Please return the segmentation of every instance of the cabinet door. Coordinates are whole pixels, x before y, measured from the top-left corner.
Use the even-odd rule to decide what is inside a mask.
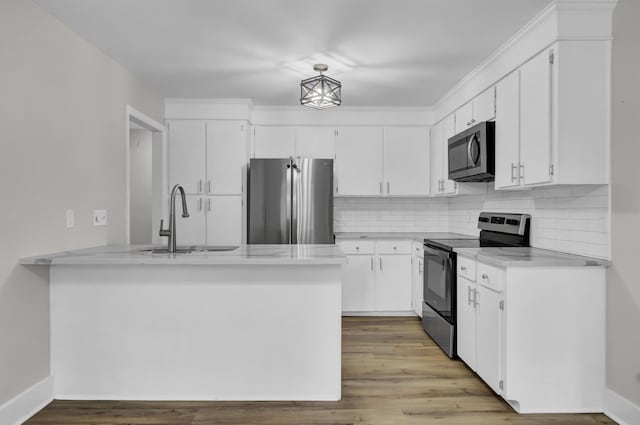
[[[242,195],[234,195],[232,196],[217,196],[207,197],[205,204],[207,220],[207,237],[206,241],[207,245],[237,245],[241,244],[242,236]]]
[[[381,128],[369,127],[343,127],[338,130],[336,141],[336,159],[335,164],[336,194],[341,195],[369,196],[376,195],[382,195],[383,185],[383,133]]]
[[[455,194],[457,190],[457,184],[452,180],[448,180],[448,139],[455,135],[454,122],[454,115],[450,115],[443,120],[443,177],[442,175],[443,183],[443,194]]]
[[[471,281],[460,275],[457,275],[457,297],[456,301],[457,305],[456,322],[457,354],[471,369],[475,371],[477,367],[476,360],[476,320],[475,297],[476,283]]]
[[[552,87],[551,74],[551,64],[549,58],[549,53],[544,51],[522,66],[520,70],[521,85],[520,92],[521,98],[520,105],[521,111],[520,132],[521,148],[522,180],[525,185],[539,184],[550,181],[551,149],[551,93]]]
[[[500,384],[501,376],[501,338],[502,312],[500,309],[500,302],[502,298],[502,294],[491,290],[481,285],[477,285],[477,304],[476,308],[477,326],[477,365],[476,372],[496,393],[501,394]]]
[[[385,194],[399,196],[425,196],[429,194],[429,133],[428,128],[414,127],[394,127],[384,129],[384,164]]]
[[[245,139],[245,123],[238,121],[207,121],[206,144],[207,150],[206,155],[207,159],[206,164],[207,179],[205,189],[206,194],[242,194],[242,170]]]
[[[411,255],[377,255],[374,267],[378,268],[377,272],[375,298],[375,306],[377,311],[408,311],[412,310],[411,293]]]
[[[519,71],[517,70],[507,76],[497,84],[496,101],[495,146],[495,188],[498,189],[516,186],[520,184],[519,174],[520,134],[520,78]]]
[[[205,121],[170,121],[169,126],[169,191],[176,184],[181,184],[187,194],[198,194],[202,193],[204,189],[205,167]]]
[[[343,265],[342,270],[342,312],[350,312],[375,311],[375,282],[374,259],[373,255],[347,255],[347,264]]]
[[[204,245],[206,242],[206,220],[204,210],[204,198],[200,196],[187,196],[187,206],[189,214],[189,218],[183,218],[182,213],[179,195],[176,199],[176,235],[177,245]],[[169,224],[165,222],[165,228]],[[167,240],[163,237],[163,242]]]
[[[253,158],[287,158],[291,156],[295,156],[295,127],[291,126],[256,126],[254,129],[254,145]]]
[[[422,317],[422,304],[424,296],[423,295],[423,286],[424,261],[421,257],[414,256],[412,264],[412,307],[415,313],[420,317]]]
[[[453,135],[461,132],[465,130],[469,127],[473,125],[473,102],[471,101],[458,108],[455,112],[455,126]]]
[[[331,127],[310,126],[296,127],[296,156],[300,157],[315,158],[326,158],[333,159],[335,155],[335,128]]]
[[[437,195],[441,193],[442,188],[443,168],[444,164],[443,155],[443,123],[442,121],[431,128],[430,147],[429,163],[430,167],[430,195]]]
[[[478,95],[477,97],[473,99],[473,116],[471,121],[473,125],[477,124],[481,122],[491,120],[495,118],[496,109],[495,106],[495,87],[491,87]]]

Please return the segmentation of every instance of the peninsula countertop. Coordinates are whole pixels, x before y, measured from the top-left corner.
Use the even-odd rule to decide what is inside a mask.
[[[346,258],[338,245],[277,245],[265,244],[263,245],[241,245],[234,249],[226,251],[193,251],[189,253],[170,254],[166,253],[152,253],[150,249],[158,246],[144,245],[108,245],[22,258],[19,264],[28,265],[253,265],[340,265],[346,263]]]
[[[531,247],[483,247],[479,248],[455,248],[454,251],[460,255],[472,258],[485,263],[495,265],[501,267],[599,267],[608,267],[610,263],[608,260],[571,254]]]

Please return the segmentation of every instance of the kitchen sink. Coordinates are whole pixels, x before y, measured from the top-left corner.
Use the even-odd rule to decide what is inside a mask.
[[[217,252],[232,251],[238,248],[238,246],[214,245],[210,246],[180,246],[176,248],[175,254],[189,254],[195,252]],[[149,248],[141,249],[140,252],[150,252],[153,254],[168,254],[169,252],[167,247],[155,247],[153,248]]]

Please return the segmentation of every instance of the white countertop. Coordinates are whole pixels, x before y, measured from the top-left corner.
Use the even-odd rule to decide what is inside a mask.
[[[576,255],[537,248],[527,247],[484,247],[480,248],[455,248],[454,251],[462,256],[473,258],[481,262],[502,267],[582,267],[588,266],[597,267],[608,267],[610,263],[608,260]]]
[[[148,251],[151,245],[109,245],[22,258],[19,264],[28,265],[176,265],[249,265],[253,264],[264,265],[317,265],[346,264],[346,257],[337,245],[242,245],[232,251],[221,251],[193,252],[186,254],[155,254]]]
[[[465,235],[456,233],[444,232],[339,232],[335,233],[336,239],[409,239],[422,242],[425,239],[477,239],[478,236]]]

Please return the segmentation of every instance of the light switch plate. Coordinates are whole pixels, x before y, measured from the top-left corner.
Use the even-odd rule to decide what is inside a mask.
[[[94,210],[93,215],[93,225],[96,226],[103,226],[107,225],[107,210]]]
[[[66,212],[66,227],[69,228],[73,228],[74,226],[74,210],[72,209],[67,209]]]

